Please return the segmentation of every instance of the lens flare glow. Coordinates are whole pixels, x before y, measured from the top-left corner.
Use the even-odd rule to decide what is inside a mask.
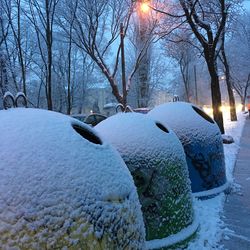
[[[150,7],[149,6],[147,3],[142,3],[140,8],[143,13],[145,13],[149,12]]]
[[[205,106],[203,106],[203,111],[210,116],[213,117],[213,109],[209,107]]]
[[[230,107],[231,106],[223,104],[225,105],[223,105],[218,109],[222,112],[224,119],[230,119]],[[210,106],[206,105],[205,105],[202,107],[204,112],[208,114],[209,116],[213,117],[213,110]],[[236,111],[237,113],[241,112],[242,108],[242,104],[237,104],[236,107]]]

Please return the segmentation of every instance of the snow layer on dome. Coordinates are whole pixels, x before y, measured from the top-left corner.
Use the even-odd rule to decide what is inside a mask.
[[[114,145],[115,145],[116,149],[124,155],[130,155],[130,158],[138,157],[138,155],[145,160],[145,162],[149,161],[158,154],[160,157],[164,157],[165,154],[171,156],[171,159],[176,160],[182,159],[184,161],[182,157],[184,153],[182,146],[179,140],[173,131],[169,129],[165,126],[169,133],[164,132],[163,130],[158,128],[155,121],[151,119],[148,119],[145,115],[137,113],[118,113],[95,126],[95,130],[107,141]],[[166,146],[166,142],[163,138],[167,138],[168,143],[171,147]]]
[[[148,116],[158,120],[164,124],[170,126],[174,131],[182,142],[186,155],[193,192],[201,192],[224,185],[226,182],[224,155],[221,133],[216,123],[200,109],[193,104],[181,102],[173,102],[171,103],[167,103],[156,107],[148,113]]]
[[[193,223],[193,214],[192,201],[190,189],[190,182],[188,178],[188,172],[183,147],[175,134],[170,130],[159,123],[146,117],[145,115],[136,113],[127,113],[125,114],[118,114],[107,119],[98,124],[95,128],[105,140],[109,141],[120,153],[131,172],[137,187],[144,217],[148,240],[159,238],[164,238],[170,235],[175,234]]]
[[[109,144],[102,142],[91,128],[84,124],[67,116],[58,113],[41,110],[19,108],[0,112],[0,240],[1,249],[27,249],[77,248],[88,249],[122,249],[126,246],[130,249],[144,249],[144,226],[136,189],[129,171],[119,155]],[[90,138],[98,140],[94,143],[82,137],[78,132],[83,132]],[[72,123],[76,127],[78,131],[73,130]]]
[[[191,143],[191,141],[195,140],[201,143],[207,140],[213,143],[213,140],[217,140],[218,134],[221,137],[219,129],[216,123],[207,115],[201,110],[194,105],[189,103],[181,102],[168,102],[170,103],[163,104],[156,107],[147,114],[150,117],[158,120],[164,124],[166,124],[172,128],[181,140],[184,146]],[[200,114],[196,111],[200,110],[202,113]],[[201,115],[205,115],[205,119],[203,116]]]

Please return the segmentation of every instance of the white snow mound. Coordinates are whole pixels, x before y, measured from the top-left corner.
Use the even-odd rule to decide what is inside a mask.
[[[100,139],[90,127],[72,118],[58,113],[41,110],[19,108],[0,112],[0,240],[1,249],[50,249],[54,248],[75,249],[123,249],[126,245],[130,249],[144,249],[144,226],[136,189],[129,171],[118,153],[111,146]]]
[[[189,174],[191,181],[191,185],[193,193],[199,193],[198,196],[207,196],[209,190],[210,195],[214,195],[224,190],[229,185],[227,185],[224,154],[222,138],[219,128],[215,121],[199,108],[190,103],[178,102],[173,102],[171,103],[167,103],[156,107],[147,114],[147,116],[158,120],[164,125],[168,125],[176,134],[180,140],[185,150],[187,163],[189,168]]]
[[[135,113],[123,113],[110,117],[98,124],[95,128],[98,132],[118,150],[132,174],[138,191],[143,213],[146,230],[147,240],[160,239],[164,239],[163,243],[170,242],[166,238],[171,235],[176,235],[182,230],[192,224],[194,217],[192,203],[190,183],[184,150],[178,138],[173,131],[164,126],[160,123],[149,118],[143,114]]]
[[[207,117],[203,117],[195,111],[200,109],[193,104],[182,102],[168,102],[170,103],[163,104],[156,107],[147,114],[151,118],[157,119],[165,125],[167,124],[172,129],[173,129],[180,139],[183,145],[184,146],[194,141],[201,144],[207,141],[208,142],[213,143],[213,140],[217,141],[217,138],[220,133],[218,126],[214,121],[214,120],[204,113]]]
[[[164,158],[166,157],[163,155],[168,155],[170,160],[181,160],[185,161],[185,154],[182,146],[178,138],[173,131],[169,129],[164,125],[165,129],[167,129],[168,133],[164,132],[164,128],[157,127],[157,121],[150,119],[144,115],[139,113],[119,113],[119,114],[112,116],[98,124],[95,128],[96,131],[101,134],[102,137],[113,145],[124,155],[130,156],[130,158],[137,158],[138,154],[142,158],[146,160],[151,160],[153,155],[154,159],[157,155]],[[167,146],[171,144],[171,147]]]

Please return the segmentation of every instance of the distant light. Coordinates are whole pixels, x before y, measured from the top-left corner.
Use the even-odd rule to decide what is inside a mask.
[[[238,104],[236,108],[237,113],[238,112],[242,111],[243,105],[242,104]]]
[[[230,105],[223,105],[219,107],[219,109],[222,113],[224,118],[229,119],[230,117]],[[208,114],[209,116],[213,117],[213,109],[210,107],[206,105],[205,105],[202,107],[204,112]],[[243,105],[241,104],[237,104],[236,107],[236,111],[237,113],[241,112]]]
[[[140,8],[143,13],[145,13],[149,12],[150,7],[149,6],[148,4],[144,2],[145,3],[142,3]]]
[[[91,115],[93,112],[93,110],[90,110]]]
[[[203,111],[207,114],[212,117],[213,115],[213,109],[212,108],[207,106],[203,106]]]
[[[223,113],[229,113],[230,111],[230,106],[223,105],[218,109]]]

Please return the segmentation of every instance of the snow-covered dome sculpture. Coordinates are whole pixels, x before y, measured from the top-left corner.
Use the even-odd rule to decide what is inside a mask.
[[[0,112],[0,243],[1,249],[91,249],[95,250],[106,249],[145,249],[145,231],[137,191],[130,173],[117,151],[111,146],[98,137],[92,128],[68,116],[43,110],[27,109],[20,108]]]
[[[159,123],[146,117],[145,115],[136,113],[123,113],[110,117],[98,124],[95,128],[100,135],[106,140],[110,142],[119,152],[130,170],[134,179],[142,206],[143,215],[146,228],[146,237],[149,241],[148,246],[165,246],[170,243],[166,238],[171,235],[177,234],[183,229],[192,225],[194,217],[193,212],[191,194],[190,181],[188,177],[188,171],[185,159],[185,154],[182,146],[176,135],[170,130]],[[163,239],[157,242],[151,241],[154,239]],[[194,233],[191,229],[190,233]]]
[[[227,187],[226,179],[224,155],[222,137],[219,128],[212,118],[211,118],[202,110],[193,104],[182,102],[174,102],[170,103],[166,103],[156,107],[147,114],[147,116],[155,119],[161,122],[162,124],[170,126],[178,136],[183,145],[189,170],[189,174],[191,181],[192,190],[196,196],[209,196],[220,192]]]

